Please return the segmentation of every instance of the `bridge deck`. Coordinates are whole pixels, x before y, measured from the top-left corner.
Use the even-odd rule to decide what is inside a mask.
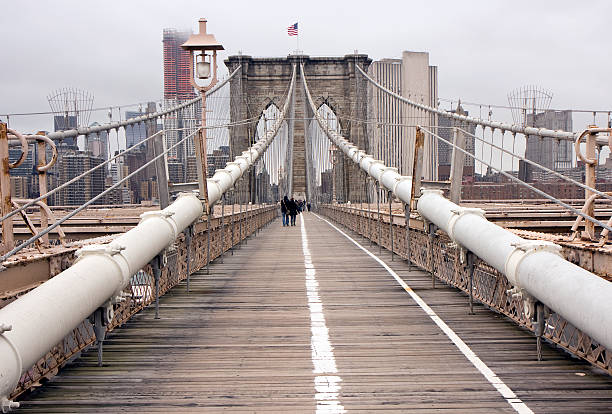
[[[428,314],[380,264],[327,223],[308,212],[303,217],[308,241],[307,252],[303,247],[300,219],[296,227],[282,228],[277,220],[222,263],[212,264],[210,275],[200,272],[193,276],[189,295],[183,283],[161,298],[161,320],[154,320],[152,307],[142,312],[106,340],[103,367],[97,367],[95,349],[87,353],[42,388],[23,398],[21,412],[99,412],[104,411],[179,412],[314,412],[319,404],[322,412],[361,411],[431,412],[446,411],[479,413],[520,411],[522,402],[534,412],[608,412],[612,407],[612,379],[554,349],[544,347],[544,362],[535,362],[535,338],[504,318],[476,305],[476,315],[468,315],[467,297],[444,285],[432,290],[430,276],[398,260],[391,262],[387,252],[382,257],[430,308]],[[436,313],[465,343],[474,362],[474,355],[491,369],[488,380],[434,321]],[[333,349],[324,346],[327,332]],[[312,267],[304,257],[310,252]]]

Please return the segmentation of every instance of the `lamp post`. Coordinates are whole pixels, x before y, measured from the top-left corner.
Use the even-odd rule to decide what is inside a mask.
[[[200,92],[202,98],[201,102],[202,118],[202,128],[198,134],[194,138],[195,142],[196,164],[198,178],[200,198],[204,200],[206,213],[210,213],[207,190],[207,154],[206,127],[206,98],[205,93],[217,84],[217,50],[224,50],[224,48],[215,38],[213,34],[208,34],[206,30],[206,25],[207,21],[204,17],[199,20],[199,34],[192,34],[189,38],[181,47],[189,52],[190,60],[190,82],[192,86]],[[210,83],[206,86],[200,86],[195,79],[207,79],[211,78]],[[196,57],[194,77],[194,52],[201,52]]]

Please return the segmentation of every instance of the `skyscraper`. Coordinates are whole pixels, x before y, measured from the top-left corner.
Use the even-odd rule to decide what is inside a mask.
[[[184,50],[180,47],[190,36],[191,32],[180,32],[175,29],[163,29],[164,83],[164,108],[168,108],[182,103],[196,97],[194,89],[190,83],[191,74],[189,68],[190,52]],[[191,132],[191,128],[197,128],[199,116],[198,112],[192,107],[167,116],[164,123],[166,147],[171,147]],[[169,159],[185,160],[187,155],[191,155],[195,152],[192,140],[188,140],[187,145],[181,145],[169,151],[168,155]]]
[[[189,32],[180,32],[175,29],[163,29],[163,48],[164,70],[164,99],[173,99],[186,100],[195,98],[195,93],[193,88],[190,84],[189,61],[189,56],[190,52],[183,50],[180,46],[187,40],[191,33]]]
[[[78,128],[78,120],[76,115],[58,115],[54,116],[54,131],[62,131],[74,129]],[[77,142],[76,138],[64,138],[62,142],[74,150],[77,146]]]
[[[147,132],[145,123],[137,123],[139,124],[134,124],[129,127],[125,129],[126,143],[126,148],[130,148],[143,140],[147,137]],[[129,119],[145,115],[145,113],[137,111],[125,111],[125,119]]]
[[[437,149],[438,153],[438,180],[449,180],[453,148],[451,145],[439,140]],[[453,143],[453,137],[454,133],[452,127],[459,127],[471,134],[475,134],[476,125],[462,123],[453,119],[445,117],[438,117],[438,123],[439,129],[437,134],[441,137]],[[474,176],[474,158],[466,155],[464,161],[463,176]],[[464,134],[465,141],[465,145],[464,149],[471,154],[475,154],[475,138],[467,134]],[[457,107],[449,112],[467,116],[470,114],[458,103]]]
[[[372,99],[370,107],[372,116],[376,117],[377,124],[372,126],[369,136],[369,152],[389,166],[397,167],[400,174],[411,174],[411,169],[405,170],[402,160],[404,156],[403,148],[405,144],[407,133],[406,129],[399,125],[403,124],[404,103],[375,87],[370,85],[370,92]],[[396,93],[401,95],[402,77],[402,59],[383,59],[374,62],[369,66],[370,75],[383,86]]]
[[[528,159],[550,169],[557,170],[571,168],[573,159],[572,142],[564,140],[556,140],[552,138],[543,138],[529,135],[527,139],[527,144],[525,156]],[[526,125],[541,128],[545,128],[555,130],[572,131],[572,111],[563,111],[547,110],[539,113],[526,115]]]
[[[105,168],[99,168],[91,173],[55,194],[54,204],[59,205],[80,205],[84,203],[100,193],[104,190],[105,172]],[[88,153],[77,151],[65,151],[63,155],[61,163],[57,163],[58,171],[58,178],[60,183],[64,183],[102,163],[104,159],[97,157],[93,157]],[[93,204],[104,204],[104,197],[98,200]]]
[[[87,147],[87,151],[91,152],[91,156],[102,158],[105,162],[108,158],[108,131],[100,131],[99,133],[95,133],[88,135],[86,139]],[[91,124],[90,123],[90,127],[100,126],[100,123],[95,122]]]
[[[437,123],[436,117],[415,109],[405,104],[372,86],[369,91],[371,111],[376,117],[377,124],[370,124],[370,134],[369,151],[388,165],[398,168],[401,175],[412,175],[412,161],[416,136],[416,125],[422,125],[435,132]],[[437,66],[429,66],[429,55],[425,52],[412,52],[404,51],[401,59],[385,59],[371,63],[369,70],[371,77],[380,84],[394,92],[415,102],[434,107],[437,105],[438,90],[437,81]],[[437,144],[432,137],[427,136],[425,140],[423,174],[426,179],[437,179]]]
[[[438,93],[438,75],[437,66],[429,66],[429,52],[418,52],[404,51],[402,55],[402,95],[412,101],[432,107],[437,107]],[[423,175],[425,179],[437,180],[437,152],[438,140],[426,133],[423,154]],[[437,119],[435,115],[414,109],[408,109],[406,115],[409,125],[419,125],[427,127],[431,131],[437,131]],[[416,128],[408,128],[408,141],[406,158],[411,166],[414,153],[414,144],[416,137]]]

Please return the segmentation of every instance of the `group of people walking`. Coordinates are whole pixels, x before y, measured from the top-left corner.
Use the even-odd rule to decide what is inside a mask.
[[[280,203],[283,223],[283,226],[295,226],[296,218],[297,215],[304,211],[307,206],[310,211],[310,204],[302,200],[296,200],[292,197],[290,200],[286,195]]]

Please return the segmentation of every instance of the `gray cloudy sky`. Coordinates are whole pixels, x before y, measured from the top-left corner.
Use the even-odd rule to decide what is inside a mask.
[[[523,0],[443,1],[284,1],[122,0],[88,1],[80,0],[30,1],[3,1],[0,17],[0,36],[3,56],[0,68],[0,114],[50,110],[45,97],[51,90],[67,86],[88,90],[95,95],[94,107],[161,99],[163,82],[162,67],[162,30],[168,27],[197,30],[197,18],[208,17],[209,29],[226,48],[226,54],[242,53],[257,56],[285,56],[295,49],[295,39],[287,36],[286,27],[298,20],[300,27],[300,49],[311,55],[345,55],[357,49],[373,58],[400,57],[402,50],[429,51],[431,64],[439,66],[439,89],[441,97],[505,105],[508,91],[525,84],[537,84],[554,92],[552,107],[612,110],[612,52],[612,1]],[[51,116],[41,117],[11,117],[11,126],[25,130],[52,129]],[[92,120],[107,121],[103,112],[93,116]]]

